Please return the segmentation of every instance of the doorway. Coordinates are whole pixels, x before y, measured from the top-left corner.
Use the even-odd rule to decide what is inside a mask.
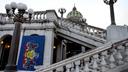
[[[0,70],[4,70],[6,65],[8,61],[9,53],[11,46],[11,42],[12,36],[10,35],[7,35],[3,36],[0,40]]]

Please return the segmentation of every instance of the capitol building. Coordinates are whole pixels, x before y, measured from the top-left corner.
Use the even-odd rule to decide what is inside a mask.
[[[7,71],[5,70],[10,70],[12,65],[16,64],[15,69],[19,72],[28,72],[26,71],[33,72],[128,72],[128,26],[124,25],[120,26],[117,24],[111,24],[105,29],[99,28],[91,25],[86,22],[87,20],[82,14],[76,6],[74,6],[71,11],[67,14],[66,18],[63,17],[64,12],[65,14],[65,9],[61,8],[59,11],[61,15],[61,17],[58,16],[56,11],[54,10],[38,11],[33,11],[35,12],[31,15],[30,19],[25,18],[21,21],[17,18],[21,15],[16,15],[17,19],[11,16],[11,14],[0,13],[0,71],[11,72],[13,72],[13,66],[11,71]]]

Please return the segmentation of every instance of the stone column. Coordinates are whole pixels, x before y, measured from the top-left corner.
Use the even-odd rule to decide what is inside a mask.
[[[67,40],[63,39],[65,40],[62,40],[61,45],[61,50],[62,60],[66,59],[66,52],[67,44],[66,46]]]
[[[81,46],[81,52],[83,52],[83,54],[86,50],[87,49],[83,46]]]
[[[59,44],[57,47],[57,54],[56,61],[58,62],[62,60],[61,51],[61,46]]]
[[[53,29],[49,29],[48,31],[45,31],[45,42],[44,53],[43,66],[46,67],[52,63],[53,54],[53,50],[54,38],[54,33]]]

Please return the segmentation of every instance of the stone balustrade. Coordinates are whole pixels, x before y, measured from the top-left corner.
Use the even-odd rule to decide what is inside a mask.
[[[31,22],[34,23],[38,23],[44,21],[42,20],[46,20],[46,11],[35,11],[33,15],[32,16]],[[13,20],[10,18],[8,18],[7,14],[1,13],[0,14],[0,24],[8,24],[6,23],[11,24],[13,24]],[[27,22],[27,21],[26,20],[26,22]]]
[[[111,72],[108,70],[110,70],[123,65],[124,64],[128,63],[128,39],[126,39],[121,41],[114,43],[116,42],[110,42],[101,47],[95,49],[85,53],[82,53],[78,55],[65,60],[59,62],[51,65],[45,68],[43,68],[39,67],[36,71],[37,72]]]
[[[97,37],[101,39],[106,39],[106,30],[96,27],[88,25],[85,23],[81,24],[77,24],[66,20],[63,20],[62,23],[62,28],[64,28],[68,30],[72,31],[76,31],[74,32],[79,31],[78,33],[85,34],[85,33],[89,35]],[[69,29],[67,29],[67,28],[68,28]]]
[[[47,11],[35,11],[32,17],[32,20],[41,20],[46,19],[46,14],[45,16],[46,12]]]
[[[87,30],[83,32],[86,32],[91,35],[93,35],[97,37],[104,38],[105,40],[106,36],[106,30],[92,26],[88,25],[87,28]]]

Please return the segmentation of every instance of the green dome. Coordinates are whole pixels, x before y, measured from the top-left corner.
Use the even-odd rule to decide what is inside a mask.
[[[81,13],[78,11],[77,10],[75,6],[74,6],[71,12],[68,13],[67,18],[79,19],[83,17]]]

